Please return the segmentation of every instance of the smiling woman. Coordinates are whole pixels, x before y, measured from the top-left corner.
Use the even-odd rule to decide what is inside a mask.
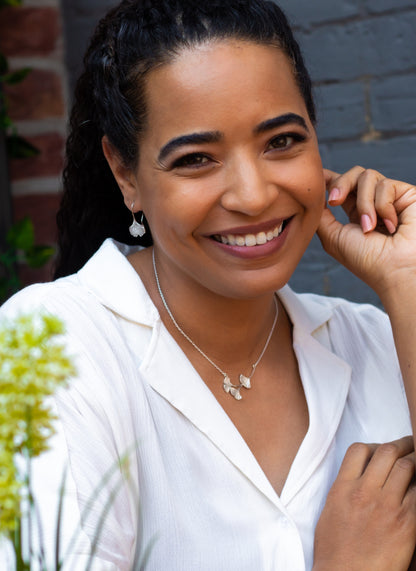
[[[316,230],[323,209],[325,184],[315,131],[286,55],[272,46],[229,40],[194,46],[183,50],[172,62],[149,73],[146,86],[148,128],[142,133],[140,158],[135,168],[126,167],[106,136],[104,140],[104,152],[128,206],[133,202],[145,215],[151,229],[162,279],[179,296],[173,305],[190,305],[194,294],[196,306],[222,303],[222,298],[245,299],[279,290],[289,279]],[[130,258],[135,267],[148,255],[141,251]],[[267,241],[266,232],[278,233]],[[227,236],[235,237],[235,245],[228,242]],[[187,328],[193,329],[196,324],[188,323]],[[257,234],[264,243],[257,244]],[[221,297],[212,298],[213,291]]]
[[[287,20],[275,3],[264,0],[230,0],[205,4],[191,0],[125,0],[100,23],[85,58],[85,70],[78,84],[67,149],[65,192],[59,217],[60,250],[55,283],[26,289],[5,305],[5,314],[39,306],[60,316],[66,325],[69,349],[77,358],[78,374],[69,389],[57,395],[58,435],[51,453],[34,470],[34,494],[42,507],[59,496],[60,474],[56,466],[70,462],[63,543],[68,544],[71,524],[81,524],[80,545],[70,553],[78,570],[93,546],[96,569],[242,570],[319,571],[348,569],[407,570],[416,542],[416,492],[410,484],[413,474],[411,422],[416,416],[413,339],[416,291],[416,192],[413,187],[357,166],[343,175],[324,170],[319,153],[310,80]],[[375,308],[311,295],[297,295],[286,285],[316,231],[327,251],[374,288],[383,301],[391,319]],[[344,206],[351,223],[342,226],[324,205],[326,189],[329,203]],[[47,538],[54,530],[46,509],[41,514]],[[116,469],[127,453],[131,473]],[[352,443],[394,441],[380,446]]]

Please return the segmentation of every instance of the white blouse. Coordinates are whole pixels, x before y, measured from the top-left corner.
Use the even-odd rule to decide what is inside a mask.
[[[94,558],[94,570],[197,571],[303,571],[312,569],[314,530],[329,489],[334,480],[347,447],[354,441],[383,442],[411,433],[410,420],[388,318],[377,308],[309,294],[296,295],[288,286],[277,292],[293,323],[294,345],[309,411],[310,427],[297,453],[281,495],[277,495],[243,438],[163,325],[157,311],[126,256],[132,249],[108,239],[79,273],[52,283],[28,287],[3,306],[2,315],[9,316],[39,307],[61,317],[66,324],[68,352],[74,356],[78,373],[68,390],[61,390],[54,401],[60,416],[51,450],[34,462],[34,490],[41,513],[47,552],[52,558],[58,493],[62,478],[62,467],[69,463],[65,487],[62,544],[68,546],[73,529],[81,529],[64,569],[84,570],[97,525],[101,528]],[[0,549],[0,569],[7,569],[5,548]]]

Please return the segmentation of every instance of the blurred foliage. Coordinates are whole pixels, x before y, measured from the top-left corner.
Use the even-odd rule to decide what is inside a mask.
[[[0,279],[0,304],[22,287],[21,281],[18,275],[18,268],[19,264],[24,264],[32,268],[38,268],[47,263],[54,253],[54,248],[46,245],[39,245],[35,244],[34,228],[31,220],[27,217],[12,226],[7,234],[6,238],[7,248],[4,252],[0,252],[0,268],[3,270]]]
[[[53,247],[35,244],[33,223],[27,218],[12,225],[6,237],[6,246],[4,251],[0,251],[0,304],[19,289],[22,285],[17,272],[19,264],[25,264],[33,268],[41,267],[53,256]],[[24,138],[19,135],[16,127],[9,115],[8,102],[4,87],[17,85],[25,79],[31,70],[27,67],[15,70],[11,70],[6,56],[0,52],[0,131],[4,131],[7,153],[10,158],[29,158],[39,154],[39,150]],[[22,6],[22,0],[0,0],[0,8]]]
[[[1,320],[0,325],[0,536],[9,540],[13,548],[15,564],[12,568],[16,571],[46,570],[46,562],[41,554],[33,553],[31,548],[35,532],[40,535],[37,511],[32,493],[31,472],[31,460],[49,448],[49,440],[55,431],[53,423],[56,418],[50,406],[50,398],[60,386],[66,386],[69,378],[76,373],[60,339],[64,332],[64,325],[56,316],[36,314],[32,315],[21,315],[13,320]]]
[[[18,6],[22,5],[22,0],[0,0],[0,8],[8,6]]]

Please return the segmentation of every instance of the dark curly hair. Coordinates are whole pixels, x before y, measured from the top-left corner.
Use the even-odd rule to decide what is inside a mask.
[[[64,192],[60,209],[57,216],[59,253],[56,265],[55,278],[76,272],[99,247],[106,238],[111,237],[124,243],[138,243],[127,231],[132,216],[124,204],[122,196],[102,151],[101,140],[105,133],[127,167],[137,166],[140,150],[140,136],[146,128],[146,104],[144,90],[147,73],[156,67],[169,62],[182,50],[210,40],[237,39],[279,47],[293,63],[294,76],[305,102],[311,121],[315,123],[315,110],[310,79],[299,48],[284,14],[273,1],[264,0],[124,0],[101,20],[93,35],[84,59],[84,70],[76,85],[75,100],[70,118],[70,131],[66,148],[66,164],[63,175]],[[149,229],[141,242],[145,247],[152,243]]]

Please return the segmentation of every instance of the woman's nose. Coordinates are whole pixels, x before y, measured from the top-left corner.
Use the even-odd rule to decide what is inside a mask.
[[[267,165],[261,164],[261,160],[251,159],[241,159],[228,166],[227,178],[225,189],[222,196],[221,204],[225,209],[242,213],[251,216],[257,216],[267,209],[276,198],[278,194],[278,187],[273,182],[268,175]]]

